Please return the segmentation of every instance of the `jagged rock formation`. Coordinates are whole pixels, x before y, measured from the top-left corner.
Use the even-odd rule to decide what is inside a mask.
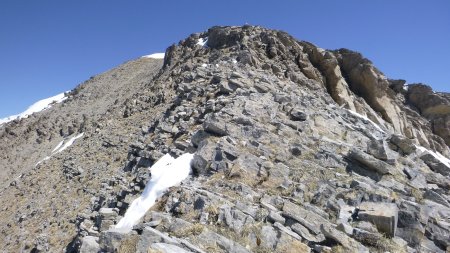
[[[450,94],[446,93],[434,93],[430,87],[422,84],[416,84],[414,85],[410,85],[407,92],[406,97],[408,103],[418,109],[421,115],[428,119],[431,123],[433,132],[437,135],[444,139],[447,145],[450,146]]]
[[[1,192],[1,244],[6,251],[41,251],[98,252],[279,252],[444,252],[449,249],[450,218],[450,164],[438,152],[448,157],[448,95],[419,91],[423,86],[412,85],[405,91],[401,80],[390,80],[358,53],[347,50],[328,51],[295,39],[283,32],[251,26],[238,27],[214,27],[203,33],[195,34],[167,49],[162,69],[154,75],[161,61],[145,59],[136,60],[85,83],[73,93],[71,99],[34,117],[3,126],[5,134],[28,126],[37,119],[51,124],[62,111],[68,120],[79,114],[64,108],[73,108],[78,100],[88,96],[90,87],[98,87],[106,93],[98,97],[108,101],[107,110],[92,114],[90,123],[75,131],[85,135],[69,149],[32,168],[35,157],[22,167],[24,173]],[[152,176],[147,168],[166,153],[178,156],[184,152],[194,153],[193,175],[163,196],[130,234],[112,229]],[[55,134],[41,146],[42,152],[50,152],[62,137]],[[108,91],[113,87],[129,90],[112,100]],[[117,75],[117,70],[125,75],[116,82],[102,82]],[[22,145],[29,146],[31,142],[12,138]],[[106,83],[113,85],[106,89],[101,88]],[[7,205],[14,198],[21,200]],[[19,157],[25,155],[9,151]],[[205,47],[198,42],[206,40]]]

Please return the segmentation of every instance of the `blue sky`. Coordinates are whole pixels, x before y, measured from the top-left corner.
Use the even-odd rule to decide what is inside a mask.
[[[192,33],[203,31],[214,25],[242,25],[246,23],[284,30],[300,40],[305,40],[327,49],[347,48],[358,51],[374,62],[377,67],[389,77],[406,79],[408,83],[421,82],[431,85],[435,90],[450,92],[450,0],[421,1],[415,0],[385,0],[371,1],[351,0],[279,1],[249,0],[209,1],[205,0],[191,1],[149,1],[139,0],[127,1],[109,0],[51,1],[1,0],[0,5],[0,118],[23,111],[33,102],[71,89],[91,76],[101,73],[126,61],[152,52],[162,52],[170,45],[177,42]]]

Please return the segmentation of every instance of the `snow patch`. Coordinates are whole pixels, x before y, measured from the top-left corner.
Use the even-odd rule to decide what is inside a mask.
[[[50,159],[52,157],[49,156],[47,156],[35,164],[35,168],[37,166],[43,162]]]
[[[80,138],[85,134],[83,133],[82,133],[78,135],[73,137],[63,144],[62,143],[58,144],[58,146],[52,151],[52,155],[58,153],[62,152],[63,151],[72,145],[75,141],[76,140]]]
[[[203,47],[207,47],[206,44],[208,40],[208,37],[204,38],[199,38],[196,44],[201,46]]]
[[[186,178],[187,178],[191,171],[191,162],[193,159],[193,154],[186,153],[175,159],[169,154],[165,155],[160,159],[150,168],[151,178],[147,184],[141,196],[135,199],[127,210],[124,216],[115,227],[115,229],[125,232],[129,232],[133,227],[145,214],[154,204],[158,198],[162,196],[168,188],[180,183]]]
[[[355,116],[356,116],[364,120],[365,121],[369,122],[379,130],[380,132],[385,133],[385,131],[377,124],[365,116],[362,115],[353,111],[346,109],[345,110],[347,111]]]
[[[81,133],[73,137],[66,141],[67,140],[62,140],[52,151],[50,156],[47,156],[35,164],[35,167],[41,163],[47,160],[48,160],[54,155],[63,151],[72,145],[77,139],[81,138],[84,134],[85,133]]]
[[[446,167],[450,168],[450,159],[447,158],[440,153],[439,152],[435,152],[426,148],[425,147],[416,145],[416,148],[422,152],[427,152],[431,154],[433,156],[438,160],[443,163]]]
[[[2,119],[0,119],[0,125],[14,120],[17,119],[27,118],[30,115],[34,113],[42,111],[51,107],[52,104],[55,104],[60,103],[67,99],[64,92],[55,96],[41,100],[35,103],[29,107],[23,112],[19,114],[10,116]]]
[[[147,55],[140,57],[143,58],[159,59],[164,59],[165,55],[165,53],[156,53],[148,55]]]

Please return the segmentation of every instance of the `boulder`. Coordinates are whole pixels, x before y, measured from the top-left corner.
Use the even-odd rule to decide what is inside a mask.
[[[401,135],[392,135],[390,139],[389,140],[390,142],[400,149],[403,154],[408,155],[412,153],[416,150],[416,147],[411,139],[409,139]]]
[[[266,226],[263,226],[261,230],[261,246],[272,249],[275,247],[278,242],[278,232],[271,226]]]
[[[204,229],[202,233],[197,236],[196,238],[200,244],[205,245],[203,246],[207,248],[209,247],[214,248],[218,247],[224,251],[225,252],[247,253],[251,252],[238,243],[216,233],[206,229]]]
[[[368,221],[374,224],[380,232],[384,233],[390,237],[394,237],[397,228],[398,218],[398,209],[396,204],[390,203],[362,202],[359,208],[358,216],[360,220],[364,221]]]
[[[89,236],[87,236],[83,238],[81,242],[80,253],[96,253],[100,251],[100,246],[98,242],[99,238],[97,237]]]
[[[338,230],[330,226],[322,225],[320,226],[320,230],[326,238],[336,242],[344,247],[346,251],[351,252],[369,252],[369,250],[364,246],[360,243],[345,234],[345,233]]]
[[[450,176],[450,167],[447,166],[442,160],[437,158],[436,156],[429,152],[430,151],[425,150],[420,156],[420,159],[424,161],[430,169],[445,176]]]
[[[99,211],[100,216],[102,220],[109,220],[116,219],[118,215],[116,211],[112,208],[101,208]]]
[[[435,202],[450,208],[450,203],[442,196],[438,193],[432,190],[427,189],[423,195],[424,198]]]
[[[207,139],[210,135],[203,130],[198,130],[192,135],[191,139],[191,143],[192,143],[194,147],[198,147],[203,140]]]
[[[285,201],[283,207],[283,216],[292,219],[296,221],[311,231],[316,235],[320,233],[320,224],[329,224],[329,221],[325,219],[319,215],[315,213],[305,209],[298,205],[292,203],[288,201]]]
[[[386,141],[373,139],[368,144],[367,149],[367,153],[370,154],[376,158],[385,161],[391,165],[395,164],[395,157],[392,152],[388,147],[388,145]]]
[[[114,230],[109,230],[101,233],[99,241],[100,246],[103,251],[108,252],[117,252],[121,245],[123,241],[133,236],[129,233],[112,229]]]
[[[153,243],[150,247],[150,248],[155,250],[160,253],[189,253],[193,251],[188,251],[182,248],[175,245],[164,243]],[[145,253],[150,252],[152,251],[148,251]]]
[[[219,119],[214,116],[211,116],[206,118],[203,124],[204,131],[213,135],[221,136],[225,136],[228,135],[227,125],[226,124],[223,120]]]
[[[383,175],[386,174],[392,174],[393,172],[393,167],[385,162],[378,159],[357,149],[353,149],[349,152],[348,156],[349,158],[358,162],[365,166],[365,168],[366,168]]]
[[[307,118],[307,114],[300,110],[296,108],[295,108],[291,110],[290,115],[291,119],[294,121],[305,121]]]
[[[149,227],[145,227],[139,240],[136,247],[136,252],[139,253],[147,253],[148,248],[152,246],[155,243],[167,243],[175,245],[179,245],[178,241],[163,233],[153,228]]]

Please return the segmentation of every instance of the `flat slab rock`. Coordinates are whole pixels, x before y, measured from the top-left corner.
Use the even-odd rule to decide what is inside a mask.
[[[364,202],[360,204],[358,216],[360,220],[367,221],[373,223],[377,228],[381,232],[385,234],[390,237],[394,237],[397,228],[398,218],[398,210],[397,205],[393,203],[371,202]]]

